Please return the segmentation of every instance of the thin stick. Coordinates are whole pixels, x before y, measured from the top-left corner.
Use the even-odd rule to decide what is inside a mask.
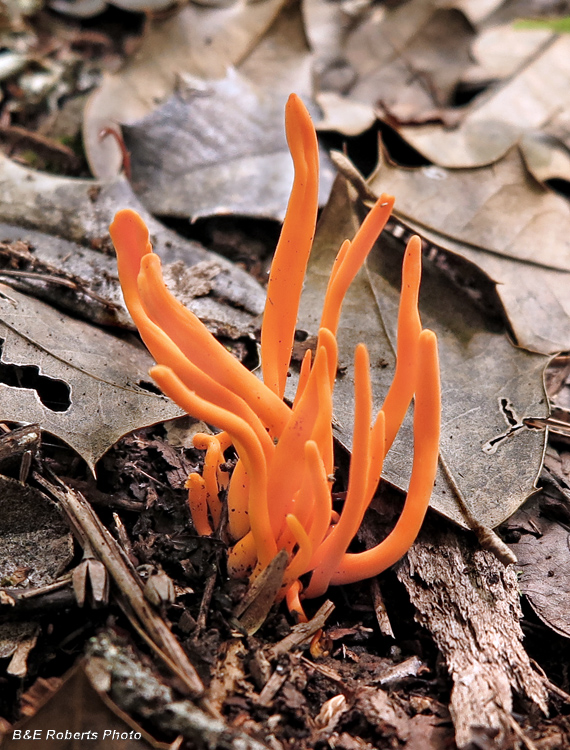
[[[111,577],[137,618],[140,624],[159,649],[165,653],[172,662],[178,666],[178,673],[192,695],[199,697],[204,693],[204,687],[197,673],[180,644],[164,621],[144,596],[140,581],[131,565],[127,562],[117,542],[99,520],[86,500],[80,493],[76,493],[59,480],[57,486],[37,473],[33,473],[34,479],[58,501],[71,522],[72,528],[82,546],[88,543],[97,557],[105,566]],[[127,609],[127,616],[131,615]]]

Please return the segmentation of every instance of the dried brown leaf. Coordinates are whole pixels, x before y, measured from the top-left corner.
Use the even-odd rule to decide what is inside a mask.
[[[83,667],[79,665],[65,677],[62,685],[56,688],[38,708],[36,713],[13,727],[11,732],[4,738],[3,747],[15,750],[22,747],[24,735],[28,738],[29,743],[33,737],[39,744],[57,743],[58,748],[79,747],[81,743],[97,750],[103,748],[111,743],[116,750],[167,750],[170,746],[155,740],[143,729],[122,711],[105,695],[96,691],[87,677]]]
[[[570,563],[568,557],[568,523],[570,519],[568,508],[568,499],[551,500],[544,493],[533,498],[508,521],[507,528],[512,532],[516,531],[519,541],[511,541],[510,546],[518,558],[517,568],[521,571],[519,579],[520,587],[538,616],[549,628],[570,639]]]
[[[108,4],[105,0],[51,0],[50,7],[63,14],[78,18],[90,18],[101,13],[107,8]],[[173,5],[172,0],[112,0],[109,4],[134,12],[157,12],[163,10]]]
[[[344,97],[347,110],[346,118],[366,124],[361,105],[367,105],[372,113],[379,107],[395,119],[406,121],[420,119],[449,104],[453,90],[470,62],[469,50],[474,31],[463,14],[454,9],[439,8],[432,0],[412,0],[393,8],[377,7],[370,11],[364,4],[348,15],[340,5],[314,0],[305,7],[307,32],[315,52],[315,67],[317,91],[331,91]],[[352,102],[357,106],[352,114]]]
[[[148,369],[153,363],[147,352],[86,323],[68,317],[39,301],[2,286],[0,290],[0,337],[2,341],[0,403],[0,419],[15,422],[35,422],[45,431],[55,434],[76,450],[93,470],[96,462],[121,436],[139,427],[174,417],[181,412],[169,400],[148,390]]]
[[[531,55],[524,66],[506,83],[487,96],[477,98],[463,119],[459,127],[452,129],[436,124],[399,128],[400,135],[429,161],[440,166],[457,169],[479,167],[495,163],[513,147],[524,133],[541,129],[562,112],[567,113],[570,108],[570,36],[550,37],[537,54]]]
[[[436,0],[436,5],[441,8],[455,8],[462,11],[467,17],[472,24],[477,25],[487,18],[502,5],[505,4],[505,0]]]
[[[570,348],[570,299],[567,294],[568,276],[570,269],[570,206],[566,200],[538,184],[528,173],[516,147],[492,167],[484,169],[449,170],[434,166],[405,170],[382,160],[370,183],[375,192],[387,191],[396,195],[395,216],[414,231],[436,245],[459,255],[478,266],[497,284],[497,291],[519,344],[535,351],[550,353]]]
[[[526,61],[533,58],[548,41],[552,39],[552,33],[543,29],[516,29],[510,21],[509,23],[494,25],[481,31],[473,42],[472,49],[472,55],[475,61],[473,65],[466,70],[462,78],[462,82],[472,84],[485,83],[495,80],[499,81],[514,75]]]

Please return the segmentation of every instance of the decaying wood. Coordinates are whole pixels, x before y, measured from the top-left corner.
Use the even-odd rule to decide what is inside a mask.
[[[377,578],[371,579],[371,591],[374,609],[379,628],[382,635],[395,638],[391,623],[388,615]]]
[[[301,661],[305,666],[316,672],[318,672],[333,683],[347,696],[352,696],[352,690],[346,683],[339,672],[328,665],[324,665],[310,660],[303,656],[302,655]]]
[[[209,715],[188,700],[177,700],[173,691],[153,674],[150,669],[139,661],[130,647],[120,643],[114,633],[107,631],[101,633],[90,642],[88,658],[85,670],[96,689],[108,691],[113,701],[123,710],[138,717],[170,734],[179,734],[190,740],[196,748],[217,748],[221,750],[268,750],[266,745],[227,725],[222,719]]]
[[[14,429],[7,432],[0,437],[0,462],[12,457],[20,455],[32,449],[35,454],[40,445],[41,437],[39,425],[35,424]]]
[[[512,566],[504,567],[493,554],[479,548],[476,541],[466,532],[453,528],[442,519],[426,526],[398,570],[398,576],[407,588],[411,600],[416,609],[416,619],[429,630],[445,659],[453,682],[450,709],[456,732],[456,741],[459,748],[465,747],[483,732],[491,736],[498,734],[497,742],[512,732],[511,713],[514,692],[547,713],[547,691],[542,677],[534,670],[522,644],[520,597],[515,570]]]
[[[144,595],[141,581],[117,543],[95,514],[83,496],[61,483],[57,485],[50,482],[38,474],[34,474],[34,479],[56,499],[70,520],[73,530],[83,547],[89,547],[93,554],[103,563],[121,595],[117,598],[119,603],[130,618],[134,615],[139,621],[133,623],[146,632],[160,653],[164,653],[166,662],[176,673],[194,696],[201,696],[204,691],[203,684],[180,644],[160,615],[155,611]]]
[[[257,702],[259,705],[268,707],[272,704],[275,697],[281,688],[290,676],[289,670],[281,666],[273,672],[258,697]]]
[[[209,700],[216,710],[221,711],[224,702],[228,696],[234,694],[238,683],[245,678],[244,667],[247,651],[242,640],[234,639],[223,644],[217,660],[217,666],[209,688]]]
[[[5,471],[5,464],[19,461],[23,464],[29,467],[29,463],[39,448],[41,443],[41,432],[39,426],[35,424],[14,429],[0,435],[0,465],[2,465],[2,470]],[[23,471],[21,469],[20,476],[20,481],[25,481],[25,477],[22,478]]]
[[[214,590],[217,577],[217,571],[214,567],[210,572],[206,580],[199,611],[196,623],[196,627],[193,636],[196,641],[206,626],[207,616],[209,611],[211,600]]]
[[[416,677],[429,670],[428,666],[417,656],[412,656],[399,663],[389,667],[380,674],[376,682],[380,686],[386,688],[394,689],[406,683],[412,678]]]

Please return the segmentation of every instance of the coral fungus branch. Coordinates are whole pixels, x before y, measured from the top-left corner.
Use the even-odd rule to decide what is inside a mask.
[[[304,275],[315,230],[318,188],[318,149],[315,131],[303,103],[292,95],[286,109],[286,129],[295,169],[295,179],[282,231],[271,269],[261,335],[262,382],[239,362],[208,332],[200,320],[173,297],[164,284],[159,257],[153,254],[147,229],[135,211],[119,211],[110,230],[117,251],[119,274],[127,308],[158,365],[149,371],[159,386],[188,413],[224,431],[216,435],[195,435],[194,446],[205,451],[203,477],[193,471],[187,481],[189,510],[197,533],[207,535],[219,528],[223,517],[219,491],[227,489],[227,530],[232,541],[227,569],[234,577],[257,576],[282,549],[289,558],[280,595],[300,620],[306,620],[300,600],[323,594],[329,585],[350,583],[376,575],[397,561],[415,540],[428,507],[437,469],[440,413],[439,371],[435,333],[422,329],[418,308],[421,269],[421,240],[412,237],[404,255],[398,326],[397,356],[394,378],[381,410],[373,420],[368,353],[363,343],[356,346],[354,374],[355,411],[352,455],[343,509],[333,509],[331,492],[334,468],[332,425],[334,387],[338,356],[336,336],[345,295],[390,215],[394,199],[384,194],[372,208],[352,241],[346,240],[337,254],[326,291],[315,355],[307,351],[301,367],[297,393],[291,407],[283,401]],[[348,552],[380,480],[383,463],[412,401],[414,405],[414,455],[409,489],[402,514],[388,537],[372,548],[360,553]],[[229,479],[223,454],[233,446],[239,458]]]
[[[286,215],[270,272],[261,338],[263,379],[265,384],[281,398],[283,397],[292,348],[302,287],[315,230],[318,206],[318,145],[314,128],[308,113],[300,98],[293,94],[286,105],[286,134],[295,169],[295,177]]]
[[[249,504],[251,529],[256,545],[259,563],[264,567],[276,556],[277,548],[271,530],[267,505],[267,468],[265,458],[260,443],[251,427],[239,417],[202,399],[185,386],[170,368],[158,365],[150,369],[150,374],[164,392],[190,414],[220,427],[230,434],[250,479],[250,491]]]
[[[186,484],[186,489],[188,489],[188,502],[193,523],[196,530],[200,535],[210,535],[213,533],[208,518],[206,483],[200,474],[194,472],[189,474]]]
[[[329,280],[324,303],[320,327],[330,330],[335,336],[338,328],[343,301],[347,291],[389,218],[394,204],[394,197],[382,194],[365,219],[352,242],[347,246],[343,245],[339,253],[342,256]]]
[[[421,272],[421,239],[413,235],[407,246],[403,261],[400,305],[398,319],[396,367],[393,380],[387,394],[382,409],[386,418],[385,451],[388,452],[401,425],[414,393],[418,370],[419,337],[422,330],[418,307]]]
[[[439,367],[436,336],[432,331],[425,329],[420,336],[419,355],[419,366],[422,376],[418,379],[414,415],[414,454],[411,479],[404,508],[394,528],[387,538],[375,547],[361,553],[344,555],[339,566],[330,579],[333,584],[346,584],[376,575],[392,565],[402,557],[414,541],[420,529],[428,507],[437,469],[439,445],[440,419],[440,394]]]

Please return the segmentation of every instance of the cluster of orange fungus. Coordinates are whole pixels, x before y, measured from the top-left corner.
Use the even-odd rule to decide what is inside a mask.
[[[421,269],[421,242],[412,237],[405,252],[398,324],[397,363],[393,381],[380,412],[373,420],[368,351],[362,343],[356,348],[354,375],[355,405],[353,447],[346,498],[340,515],[332,508],[331,477],[333,473],[332,396],[337,366],[336,336],[344,295],[391,214],[394,199],[383,194],[369,213],[353,240],[344,242],[333,265],[326,293],[315,356],[308,351],[302,364],[296,397],[291,407],[282,401],[292,350],[300,296],[316,225],[318,185],[318,149],[314,126],[301,100],[292,94],[286,108],[286,131],[296,173],[286,216],[271,268],[261,336],[262,382],[235,359],[206,329],[199,319],[172,296],[162,280],[160,259],[152,252],[147,229],[140,217],[131,210],[120,211],[109,229],[118,255],[118,270],[126,304],[145,343],[158,364],[150,372],[162,391],[191,415],[223,430],[215,436],[199,434],[194,439],[195,446],[206,451],[202,476],[192,472],[187,483],[190,511],[197,532],[206,536],[218,527],[222,514],[219,492],[227,489],[228,530],[233,542],[228,563],[232,576],[257,575],[283,549],[290,555],[282,590],[290,609],[304,619],[300,598],[320,596],[332,584],[346,584],[378,574],[397,561],[415,540],[428,506],[437,467],[440,414],[440,395],[437,344],[434,332],[422,329],[417,306]],[[355,555],[347,552],[379,483],[383,461],[414,397],[414,456],[410,485],[404,509],[393,531],[379,545]],[[232,445],[239,459],[230,478],[225,469],[224,454]]]

